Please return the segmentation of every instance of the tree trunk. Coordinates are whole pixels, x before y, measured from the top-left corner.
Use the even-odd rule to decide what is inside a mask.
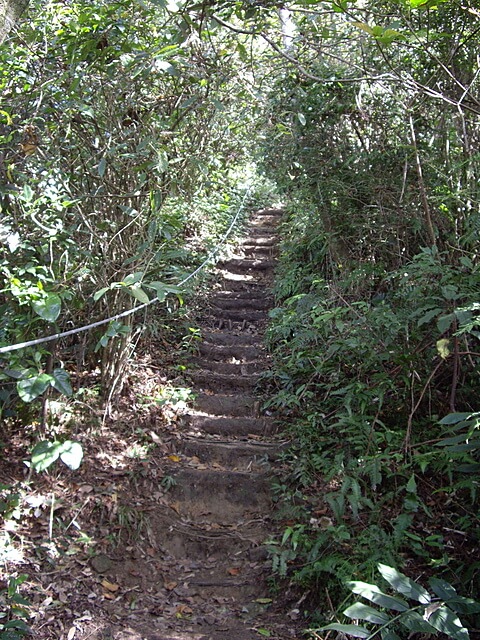
[[[19,18],[28,5],[29,0],[0,0],[0,44],[3,42],[8,33]]]

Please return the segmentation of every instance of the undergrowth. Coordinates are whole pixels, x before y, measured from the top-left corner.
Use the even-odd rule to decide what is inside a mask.
[[[304,610],[318,622],[325,621],[326,612],[338,609],[347,594],[344,582],[360,577],[372,579],[378,562],[401,566],[417,575],[439,576],[460,587],[463,595],[478,598],[480,563],[475,551],[479,541],[478,494],[480,459],[476,389],[478,382],[478,355],[476,351],[478,315],[476,292],[480,283],[477,268],[466,255],[453,264],[438,248],[419,248],[413,258],[393,269],[371,262],[358,262],[354,267],[335,264],[329,259],[329,234],[297,210],[284,226],[287,233],[276,283],[277,307],[272,311],[267,340],[275,362],[264,383],[270,388],[269,409],[279,411],[293,445],[283,458],[289,473],[274,487],[284,535],[270,544],[274,575],[298,585],[309,594]]]

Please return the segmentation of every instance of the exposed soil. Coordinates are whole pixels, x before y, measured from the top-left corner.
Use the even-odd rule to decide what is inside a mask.
[[[275,420],[261,411],[262,401],[256,393],[257,381],[269,362],[261,342],[272,300],[269,291],[275,259],[276,227],[281,211],[263,210],[253,216],[236,256],[217,266],[217,288],[212,290],[197,321],[203,338],[181,377],[189,381],[196,395],[193,409],[169,415],[169,425],[152,411],[146,417],[138,406],[139,420],[132,419],[131,431],[140,429],[153,449],[130,465],[124,464],[125,450],[131,447],[128,436],[118,437],[128,431],[128,423],[113,431],[100,430],[95,451],[87,452],[87,461],[75,475],[60,469],[43,478],[37,503],[29,515],[29,536],[24,562],[26,574],[34,575],[29,596],[36,612],[34,637],[74,640],[251,640],[266,637],[281,640],[301,637],[282,597],[275,600],[268,588],[268,559],[263,543],[273,532],[271,486],[276,457],[285,445],[276,435]],[[21,536],[21,526],[11,534],[13,543]],[[61,518],[63,508],[69,516]],[[13,448],[8,459],[15,458]],[[54,534],[61,525],[61,535]]]

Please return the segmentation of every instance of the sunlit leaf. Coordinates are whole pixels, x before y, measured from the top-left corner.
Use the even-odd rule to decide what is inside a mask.
[[[363,620],[377,624],[386,624],[391,619],[388,615],[369,606],[359,602],[357,602],[343,611],[344,615],[350,618],[358,620]]]
[[[51,384],[53,379],[51,375],[44,373],[42,373],[24,380],[19,380],[17,383],[17,391],[21,399],[25,402],[31,402],[46,391],[46,390]]]
[[[42,441],[37,444],[32,451],[31,462],[33,469],[39,473],[47,469],[59,458],[62,448],[62,443],[56,441],[52,442],[46,441]]]
[[[384,608],[401,612],[408,610],[409,606],[405,601],[397,597],[391,596],[384,593],[375,585],[370,584],[359,581],[347,582],[347,587],[354,593],[361,596],[374,603]]]
[[[83,448],[78,442],[66,441],[62,445],[60,451],[60,457],[63,463],[72,470],[78,469],[82,461],[83,457]]]
[[[388,583],[398,592],[408,597],[416,600],[423,604],[428,604],[431,600],[430,594],[420,585],[419,585],[406,576],[395,569],[386,565],[379,563],[378,567],[381,574]]]

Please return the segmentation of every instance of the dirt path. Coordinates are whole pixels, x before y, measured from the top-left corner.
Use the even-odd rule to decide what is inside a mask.
[[[184,416],[174,452],[170,457],[173,462],[169,490],[158,494],[158,506],[149,516],[151,551],[134,558],[126,557],[115,567],[109,567],[109,574],[126,589],[148,594],[148,607],[137,606],[128,616],[128,625],[113,626],[97,638],[124,640],[252,640],[264,637],[281,640],[298,637],[294,625],[273,600],[267,586],[268,562],[263,542],[272,534],[272,505],[271,494],[272,464],[283,445],[275,436],[276,427],[273,418],[262,414],[260,398],[255,394],[256,382],[269,363],[261,343],[272,301],[269,291],[275,259],[276,227],[281,211],[264,210],[254,214],[236,256],[217,266],[218,286],[209,297],[204,315],[198,319],[203,339],[188,375],[196,395],[194,409]],[[115,607],[109,613],[110,619],[115,619]]]

